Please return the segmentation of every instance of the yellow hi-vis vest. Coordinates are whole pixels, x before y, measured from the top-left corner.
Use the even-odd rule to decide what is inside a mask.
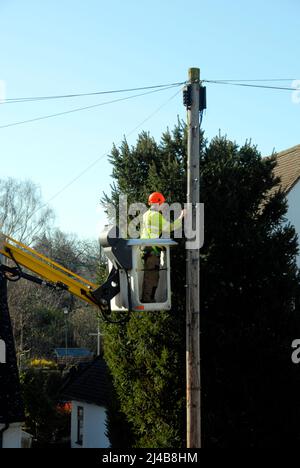
[[[175,220],[173,223],[168,222],[163,216],[161,212],[149,209],[143,216],[141,228],[141,239],[154,239],[164,237],[164,234],[168,234],[172,231],[177,229],[182,225],[182,220],[180,219]]]

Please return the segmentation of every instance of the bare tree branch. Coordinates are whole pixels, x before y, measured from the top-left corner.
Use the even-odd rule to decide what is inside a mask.
[[[35,237],[41,235],[48,230],[52,223],[55,215],[50,207],[44,205],[39,187],[29,180],[23,181],[19,181],[12,178],[7,179],[0,179],[0,222],[4,233],[30,245],[33,241]]]

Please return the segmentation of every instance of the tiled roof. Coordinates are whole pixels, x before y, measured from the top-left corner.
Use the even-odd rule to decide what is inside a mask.
[[[6,280],[0,277],[0,338],[6,343],[6,363],[0,363],[0,423],[6,423],[23,422],[25,418],[24,413],[23,404],[21,396],[20,386],[13,335],[7,302],[7,287]]]
[[[107,406],[109,394],[109,385],[107,367],[103,358],[98,357],[90,363],[80,366],[77,371],[71,372],[68,380],[61,391],[63,397],[72,400],[76,400],[98,405],[99,406]]]
[[[300,178],[300,144],[291,148],[281,152],[277,153],[276,157],[277,161],[277,164],[274,170],[275,177],[280,177],[281,180],[280,185],[281,189],[287,194]]]

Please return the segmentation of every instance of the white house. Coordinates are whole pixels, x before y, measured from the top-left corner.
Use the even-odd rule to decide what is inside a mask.
[[[4,424],[0,424],[0,448],[21,448],[22,436],[22,432],[21,423],[16,423]]]
[[[63,389],[63,394],[64,398],[70,400],[72,405],[71,420],[71,448],[109,448],[110,443],[106,435],[106,423],[107,419],[106,412],[108,393],[106,375],[106,366],[105,362],[101,357],[97,357],[93,362],[82,366],[80,370],[75,375],[71,376],[70,380]]]
[[[277,153],[276,160],[277,158],[277,164],[274,170],[275,176],[279,177],[281,181],[280,184],[281,189],[286,193],[288,204],[288,211],[286,217],[289,222],[294,226],[300,240],[300,145],[296,146],[281,152]],[[300,252],[297,258],[298,267],[300,267]]]

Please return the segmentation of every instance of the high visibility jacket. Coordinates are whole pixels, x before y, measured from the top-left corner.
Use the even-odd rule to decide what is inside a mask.
[[[163,216],[161,212],[149,209],[143,216],[142,224],[141,229],[141,239],[153,239],[161,237],[164,237],[164,234],[168,234],[172,231],[177,229],[181,226],[182,220],[180,219],[175,220],[173,223],[168,222]]]

